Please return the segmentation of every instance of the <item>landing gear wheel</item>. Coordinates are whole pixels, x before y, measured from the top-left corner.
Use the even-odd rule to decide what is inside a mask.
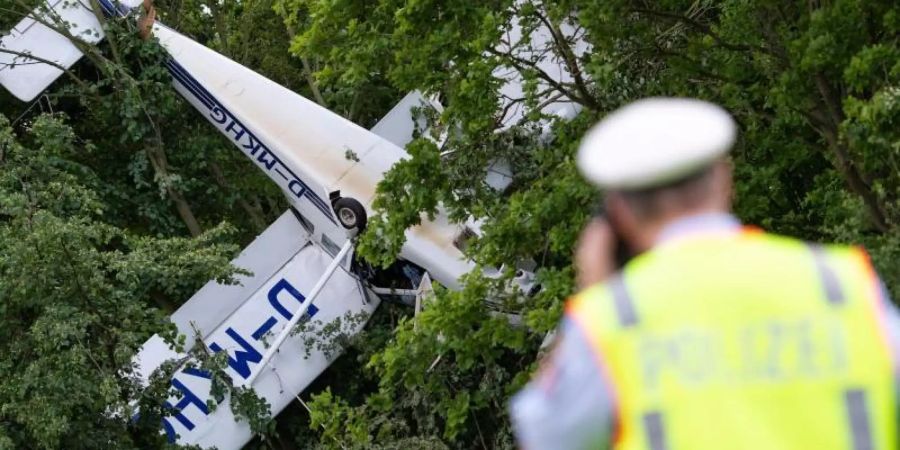
[[[344,228],[350,230],[356,228],[360,233],[364,230],[367,224],[367,214],[365,209],[361,203],[352,198],[342,197],[334,202],[333,207],[339,221]]]

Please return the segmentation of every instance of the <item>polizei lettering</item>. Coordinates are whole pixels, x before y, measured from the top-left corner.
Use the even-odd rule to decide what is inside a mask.
[[[684,328],[664,333],[648,333],[638,341],[639,363],[642,385],[647,392],[658,393],[667,385],[677,385],[685,389],[715,385],[744,385],[801,380],[823,379],[845,375],[850,368],[847,337],[841,323],[835,320],[809,317],[789,319],[772,319],[743,325],[735,329]]]

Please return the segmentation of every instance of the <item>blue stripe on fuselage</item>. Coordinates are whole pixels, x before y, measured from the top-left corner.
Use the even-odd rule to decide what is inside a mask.
[[[104,16],[109,17],[126,17],[132,12],[132,8],[129,7],[115,0],[98,0],[98,2],[103,11]]]
[[[213,108],[213,103],[199,92],[184,78],[184,75],[179,72],[179,68],[172,64],[171,60],[166,62],[166,65],[170,73],[180,84],[209,109]]]
[[[114,13],[115,9],[112,3],[108,0],[98,0],[99,4],[103,10],[104,15],[108,17],[113,15],[113,11]]]
[[[219,109],[227,115],[250,136],[258,142],[261,142],[253,131],[247,127],[219,101],[175,59],[170,59],[165,63],[173,78],[209,109],[215,108]],[[302,194],[333,223],[337,224],[331,212],[330,205],[320,197],[299,177],[294,173],[292,169],[284,164],[281,159],[263,144],[263,146],[269,153],[283,168],[289,172],[300,185],[302,189]]]

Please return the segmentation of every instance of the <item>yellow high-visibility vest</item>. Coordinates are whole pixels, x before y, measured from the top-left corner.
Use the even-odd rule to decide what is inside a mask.
[[[896,450],[897,409],[892,356],[886,338],[876,276],[864,252],[856,248],[811,246],[797,240],[755,232],[691,238],[666,244],[632,260],[618,277],[579,293],[567,305],[567,315],[584,331],[596,353],[617,408],[614,449],[688,450],[727,449]]]

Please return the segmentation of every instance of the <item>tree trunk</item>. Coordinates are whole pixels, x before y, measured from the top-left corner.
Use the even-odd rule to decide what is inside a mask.
[[[168,175],[167,159],[164,150],[155,146],[149,146],[145,150],[148,157],[155,171],[156,175],[166,181],[166,191],[171,200],[174,202],[179,216],[187,227],[192,237],[197,237],[203,232],[189,204],[182,194],[175,188],[167,183]]]
[[[892,227],[887,218],[886,210],[871,187],[871,183],[857,168],[847,148],[841,141],[838,132],[844,119],[842,101],[822,72],[814,75],[814,82],[819,94],[818,102],[824,111],[817,111],[822,127],[820,131],[824,136],[834,157],[836,162],[835,166],[845,179],[850,189],[861,198],[873,223],[880,232],[888,232]]]
[[[175,204],[177,210],[179,215],[193,237],[199,236],[202,232],[200,225],[192,211],[189,204],[180,192],[172,187],[168,187],[167,191],[170,197]]]
[[[304,70],[304,74],[310,89],[316,102],[323,107],[327,107],[323,96],[322,95],[314,78],[311,67],[307,58],[305,57],[300,57]]]
[[[885,211],[882,207],[878,198],[871,188],[866,182],[856,168],[845,147],[838,141],[836,136],[829,137],[825,136],[829,141],[829,146],[836,159],[836,167],[843,176],[850,189],[861,198],[870,217],[874,225],[879,231],[884,233],[890,231],[893,225],[888,222]]]

